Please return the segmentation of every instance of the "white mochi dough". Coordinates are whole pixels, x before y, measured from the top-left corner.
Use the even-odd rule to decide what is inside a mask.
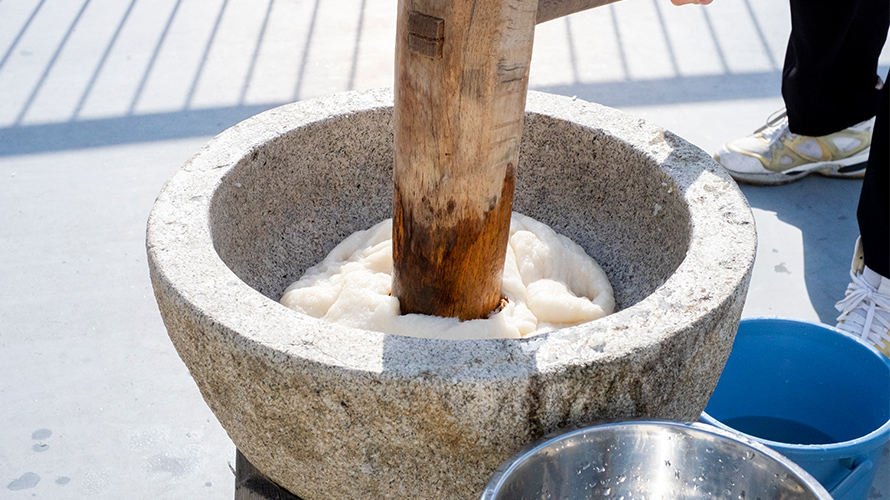
[[[488,318],[461,322],[457,319],[415,314],[400,315],[398,299],[390,295],[392,280],[392,220],[388,219],[366,230],[352,234],[333,249],[323,261],[307,270],[306,274],[286,289],[281,299],[283,305],[311,316],[350,326],[379,332],[426,338],[456,339],[518,338],[598,319],[614,311],[613,290],[603,270],[580,246],[539,221],[513,212],[503,280],[503,295],[509,299],[505,307]]]

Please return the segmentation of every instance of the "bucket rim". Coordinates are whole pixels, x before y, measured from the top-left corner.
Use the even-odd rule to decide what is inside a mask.
[[[853,439],[832,443],[807,445],[786,443],[763,438],[742,432],[726,425],[703,411],[701,415],[701,420],[711,425],[746,437],[762,443],[781,452],[790,451],[798,455],[810,458],[824,457],[825,460],[831,460],[835,457],[826,456],[826,452],[843,452],[854,449],[868,447],[863,451],[856,454],[866,454],[876,448],[883,447],[890,439],[890,417],[880,426],[867,434]],[[890,370],[890,359],[875,348],[856,336],[832,326],[813,321],[777,316],[757,316],[742,318],[739,327],[746,323],[752,323],[767,322],[805,324],[838,334],[858,344],[869,351]]]

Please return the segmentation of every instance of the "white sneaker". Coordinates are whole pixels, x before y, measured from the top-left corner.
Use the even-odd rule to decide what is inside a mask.
[[[881,276],[863,265],[861,247],[861,241],[857,240],[852,269],[850,273],[852,281],[846,290],[845,298],[838,302],[835,307],[841,314],[838,318],[837,328],[844,331],[857,336],[875,347],[886,356],[890,357],[890,278]]]
[[[749,136],[726,143],[714,155],[715,160],[725,167],[732,177],[739,182],[760,185],[781,185],[797,180],[811,173],[817,173],[831,177],[843,177],[860,178],[864,176],[875,121],[874,117],[835,133],[817,137],[800,135],[790,132],[787,115],[783,110],[769,119],[766,125]]]

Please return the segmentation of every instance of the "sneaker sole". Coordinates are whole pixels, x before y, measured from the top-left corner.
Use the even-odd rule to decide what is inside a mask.
[[[804,165],[795,170],[787,172],[745,173],[726,170],[737,183],[762,186],[773,186],[782,185],[797,181],[810,174],[815,173],[832,178],[859,179],[864,177],[869,153],[869,148],[851,157],[837,161],[812,163]]]

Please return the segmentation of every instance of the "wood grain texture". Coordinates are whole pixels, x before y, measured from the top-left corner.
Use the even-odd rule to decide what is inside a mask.
[[[393,293],[400,301],[403,314],[416,313],[471,319],[485,317],[498,306],[512,205],[513,188],[524,111],[538,0],[400,0],[397,27],[395,91],[395,137],[393,254],[394,262]]]

